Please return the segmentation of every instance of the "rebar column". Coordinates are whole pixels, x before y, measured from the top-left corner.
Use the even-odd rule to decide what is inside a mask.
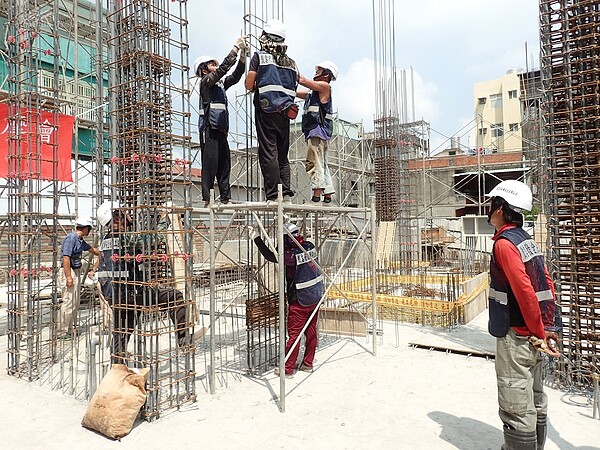
[[[157,418],[166,410],[180,406],[195,399],[194,347],[191,340],[193,300],[191,273],[193,259],[190,230],[191,145],[188,79],[189,73],[187,34],[187,2],[163,0],[125,0],[112,2],[108,18],[110,23],[111,75],[109,84],[112,155],[112,197],[133,220],[133,230],[124,233],[119,237],[135,242],[137,253],[115,256],[137,261],[140,275],[134,279],[128,279],[130,298],[113,307],[118,314],[137,315],[135,333],[120,329],[117,333],[133,333],[133,350],[123,355],[128,365],[149,367],[148,395],[144,414],[147,421]],[[184,296],[182,301],[175,297],[165,301],[165,292],[176,289]],[[185,323],[179,321],[180,308],[186,308]]]
[[[410,271],[418,255],[415,218],[416,214],[416,186],[415,177],[410,175],[409,162],[416,158],[415,148],[406,136],[406,126],[401,125],[407,122],[406,99],[406,84],[403,75],[399,79],[396,68],[395,15],[394,1],[390,0],[373,0],[373,22],[376,108],[374,126],[375,195],[376,199],[377,218],[379,222],[396,222],[397,237],[395,241],[394,250],[399,256],[399,262],[403,271]]]
[[[549,204],[550,265],[562,311],[564,329],[562,351],[570,363],[559,365],[559,375],[563,382],[590,386],[591,374],[598,372],[600,348],[600,218],[600,104],[600,85],[598,29],[600,25],[600,2],[596,0],[540,0],[540,31],[542,80],[544,95],[542,104],[548,173],[547,196]]]
[[[42,287],[47,284],[51,269],[42,263],[42,254],[53,254],[56,242],[47,237],[49,229],[45,226],[45,221],[55,222],[57,210],[52,208],[52,202],[43,204],[43,196],[47,191],[56,192],[56,175],[58,163],[58,92],[55,86],[47,88],[42,94],[38,81],[40,70],[42,13],[57,18],[58,8],[38,7],[37,3],[22,0],[9,2],[7,29],[8,96],[6,101],[8,112],[6,132],[8,137],[8,163],[7,174],[8,209],[7,213],[8,261],[8,374],[33,380],[40,376],[43,353],[43,343],[50,341],[53,308],[51,304],[42,300]],[[57,34],[47,33],[46,38],[52,41],[57,39]],[[58,61],[55,55],[54,62],[58,68]],[[48,153],[42,152],[42,142],[45,149]]]

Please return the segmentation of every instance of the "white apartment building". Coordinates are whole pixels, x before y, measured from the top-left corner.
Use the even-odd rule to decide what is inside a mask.
[[[476,123],[475,147],[481,152],[486,154],[499,152],[518,151],[522,150],[521,110],[520,97],[521,93],[519,72],[515,69],[510,69],[506,74],[499,78],[474,84],[474,115]]]

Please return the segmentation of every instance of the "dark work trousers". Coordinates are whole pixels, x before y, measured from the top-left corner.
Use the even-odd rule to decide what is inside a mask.
[[[258,157],[264,181],[265,196],[267,200],[276,200],[278,195],[277,185],[282,183],[283,195],[293,196],[294,194],[290,187],[290,169],[288,157],[289,148],[290,120],[278,113],[267,113],[256,107],[255,114],[256,126],[258,142]]]
[[[119,298],[117,302],[112,304],[114,320],[112,359],[113,363],[127,364],[127,348],[130,337],[133,333],[143,310],[151,309],[161,311],[168,309],[170,318],[177,334],[178,345],[184,345],[189,326],[186,315],[186,309],[183,305],[183,293],[171,287],[141,289],[136,295],[132,290]]]
[[[218,130],[213,129],[209,127],[205,133],[205,141],[202,147],[202,174],[201,178],[202,184],[202,200],[206,202],[210,200],[210,191],[214,185],[215,178],[216,176],[221,201],[229,200],[231,197],[229,180],[231,167],[230,152],[226,134]]]
[[[308,307],[304,307],[297,303],[289,304],[287,330],[288,338],[286,344],[286,356],[310,316],[317,305]],[[317,331],[318,311],[313,317],[305,332],[305,351],[301,364],[312,368],[318,341]],[[286,363],[285,368],[286,374],[292,374],[298,357],[300,346],[299,342],[292,352]]]

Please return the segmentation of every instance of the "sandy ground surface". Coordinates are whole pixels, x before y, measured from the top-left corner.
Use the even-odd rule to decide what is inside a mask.
[[[219,388],[213,396],[199,387],[198,401],[181,411],[170,413],[151,423],[139,421],[129,435],[120,442],[111,440],[81,427],[80,423],[88,404],[38,385],[7,376],[4,368],[0,374],[0,448],[5,449],[239,449],[316,448],[353,449],[499,449],[502,442],[501,424],[497,412],[494,360],[484,358],[411,347],[409,343],[493,352],[494,340],[485,331],[487,316],[485,312],[470,324],[450,332],[408,325],[386,325],[375,357],[371,352],[371,343],[339,340],[322,345],[317,353],[316,371],[311,374],[300,372],[286,382],[285,413],[278,409],[279,379],[270,374],[263,378],[244,378]],[[568,395],[556,389],[546,388],[549,399],[549,431],[546,449],[581,450],[600,449],[600,420],[592,418],[592,405],[578,406],[573,402],[585,404],[585,399]],[[5,354],[7,336],[1,336],[0,353]]]

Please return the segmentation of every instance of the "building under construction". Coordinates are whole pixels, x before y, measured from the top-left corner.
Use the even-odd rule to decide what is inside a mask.
[[[259,377],[286,359],[280,324],[285,323],[284,270],[266,262],[249,240],[248,226],[257,227],[273,248],[283,248],[284,218],[294,221],[318,248],[326,289],[320,304],[319,332],[332,338],[368,342],[375,355],[383,321],[402,321],[451,329],[467,322],[485,309],[490,232],[484,230],[480,178],[468,193],[469,205],[448,202],[446,218],[433,213],[438,197],[425,187],[438,163],[430,154],[428,122],[407,119],[406,81],[398,78],[395,57],[393,0],[373,0],[376,110],[373,133],[365,133],[363,125],[336,119],[330,161],[339,205],[325,208],[307,203],[308,181],[303,164],[306,146],[298,123],[292,123],[290,160],[296,196],[293,203],[264,203],[251,96],[240,94],[230,101],[233,203],[221,204],[213,198],[207,208],[199,200],[197,106],[190,101],[199,84],[190,70],[187,1],[153,0],[96,1],[86,0],[4,0],[0,2],[0,23],[6,37],[2,54],[3,97],[7,163],[1,188],[6,204],[0,231],[2,248],[7,256],[1,267],[7,301],[8,373],[83,398],[89,398],[111,365],[112,312],[95,281],[82,282],[81,297],[71,340],[61,340],[56,327],[62,304],[56,276],[60,268],[58,248],[78,215],[93,215],[104,201],[118,202],[120,211],[133,219],[132,236],[144,236],[138,253],[122,256],[143,263],[143,277],[134,288],[145,293],[123,361],[131,367],[149,367],[148,398],[143,414],[148,421],[245,376]],[[593,98],[599,87],[593,71],[582,69],[599,55],[586,39],[599,15],[597,2],[577,2],[575,7],[541,0],[540,9],[543,56],[541,74],[545,90],[544,127],[548,144],[529,151],[541,180],[548,180],[549,247],[565,320],[564,347],[571,362],[560,369],[565,377],[586,385],[598,364],[597,308],[594,298],[593,214],[581,214],[595,205],[594,157]],[[253,50],[259,48],[258,37],[267,18],[283,17],[283,1],[269,3],[245,0],[239,14]],[[483,173],[490,165],[523,165],[523,151],[514,161],[505,155],[472,155],[462,161],[465,172]],[[182,292],[183,302],[162,303],[158,293],[167,287]],[[450,180],[447,191],[466,193],[459,185],[472,177],[466,173]],[[281,378],[279,406],[285,410],[285,379]],[[456,209],[470,208],[456,227]],[[549,158],[539,157],[538,149],[548,148]],[[182,311],[186,320],[173,319]]]

